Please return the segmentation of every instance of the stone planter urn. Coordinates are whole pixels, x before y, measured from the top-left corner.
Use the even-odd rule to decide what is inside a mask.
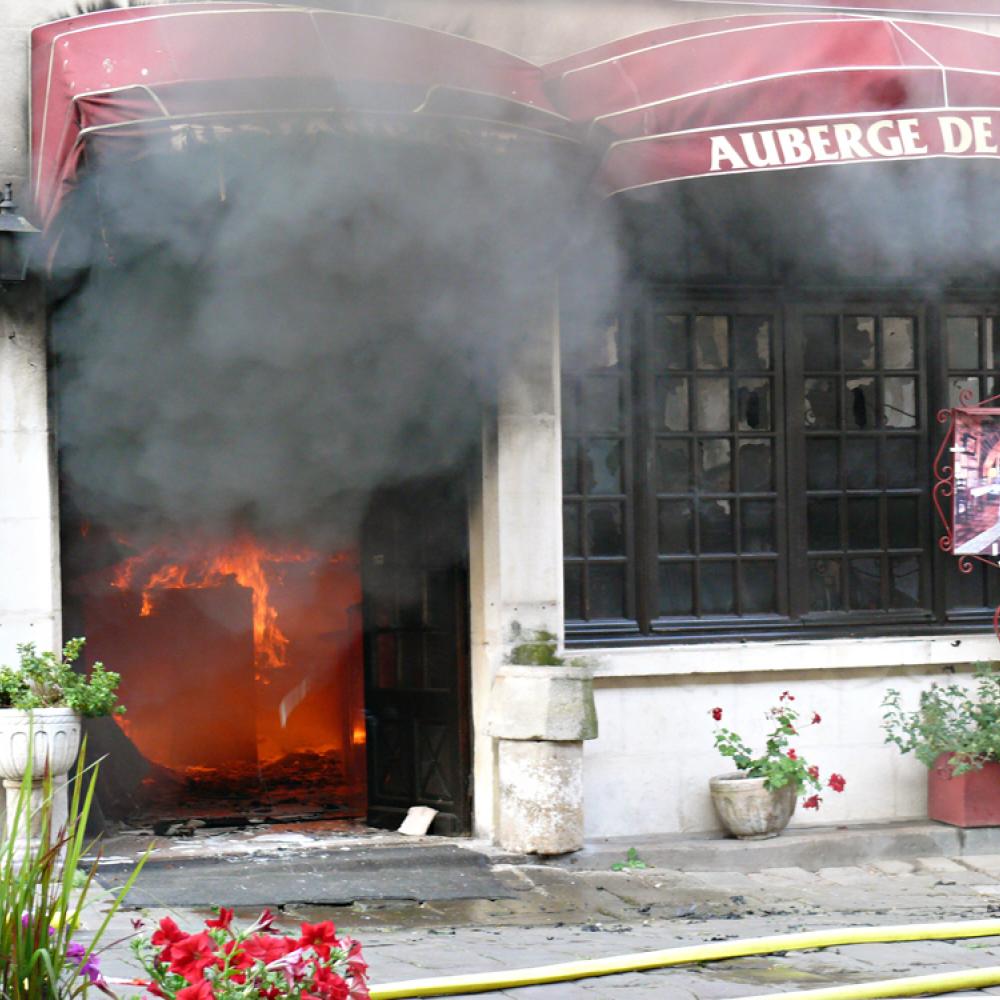
[[[51,776],[54,786],[51,820],[53,832],[64,826],[67,820],[67,794],[65,782],[79,752],[81,733],[81,718],[76,712],[64,707],[30,710],[0,709],[0,778],[3,782],[6,804],[4,827],[5,836],[9,838],[19,833],[12,828],[23,781],[30,765],[32,785],[30,804],[35,820],[32,825],[31,835],[37,834],[38,809],[44,798],[43,784],[47,773]]]
[[[497,738],[499,811],[496,841],[506,850],[528,854],[553,855],[579,850],[583,844],[583,741],[597,737],[597,720],[594,702],[592,668],[586,665],[506,665],[499,667],[491,691],[489,733]]]
[[[777,790],[770,790],[765,787],[765,778],[748,778],[744,772],[736,771],[711,778],[709,783],[712,800],[720,820],[729,834],[739,839],[757,840],[775,837],[787,826],[796,807],[798,793],[794,783],[790,783]]]

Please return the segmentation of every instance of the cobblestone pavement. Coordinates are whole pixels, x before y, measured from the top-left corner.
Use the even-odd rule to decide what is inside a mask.
[[[297,920],[333,919],[340,930],[362,939],[374,983],[530,966],[707,942],[844,926],[1000,918],[1000,854],[950,858],[940,857],[821,869],[771,868],[754,873],[678,871],[658,868],[624,871],[576,871],[531,864],[497,864],[493,870],[511,898],[420,902],[384,900],[337,907],[286,906],[281,922],[291,929]],[[858,945],[734,960],[477,995],[542,1000],[658,997],[673,1000],[728,998],[1000,965],[999,937],[975,940]],[[120,945],[104,956],[104,968],[110,975],[134,976],[126,946]],[[192,928],[207,914],[173,907],[170,911],[182,926]],[[118,914],[111,932],[127,933],[134,911]],[[1000,995],[998,987],[954,996]],[[142,914],[155,920],[167,910],[152,907]],[[92,927],[100,906],[87,915]]]

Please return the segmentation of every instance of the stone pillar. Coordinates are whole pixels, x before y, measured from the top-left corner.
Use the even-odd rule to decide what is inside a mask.
[[[550,632],[561,640],[563,624],[561,437],[559,418],[559,344],[557,286],[554,280],[538,288],[534,309],[521,319],[524,336],[520,354],[503,379],[497,412],[484,422],[481,472],[471,518],[470,575],[472,610],[475,829],[477,834],[494,838],[503,848],[528,853],[562,853],[582,845],[582,740],[593,735],[579,720],[557,731],[530,723],[527,728],[516,725],[525,690],[552,692],[580,683],[589,691],[589,673],[578,667],[514,667],[504,664],[517,633]],[[572,681],[552,684],[551,672],[569,671]],[[497,691],[497,677],[504,674],[504,691]],[[545,702],[536,706],[545,714]]]

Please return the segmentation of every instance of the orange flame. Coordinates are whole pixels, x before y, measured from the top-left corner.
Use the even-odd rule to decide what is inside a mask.
[[[281,564],[309,561],[317,556],[311,550],[268,549],[249,536],[242,536],[184,562],[167,562],[169,556],[162,546],[158,546],[123,561],[113,575],[111,586],[120,589],[131,589],[140,568],[148,568],[149,574],[142,586],[141,616],[149,616],[155,612],[155,591],[167,589],[205,589],[220,585],[228,575],[234,577],[238,584],[251,590],[253,594],[253,626],[256,670],[277,669],[286,666],[286,653],[289,640],[278,626],[276,609],[269,603],[271,581],[269,574],[280,573]]]

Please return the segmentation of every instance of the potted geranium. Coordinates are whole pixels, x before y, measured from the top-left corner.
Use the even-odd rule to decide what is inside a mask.
[[[824,787],[818,767],[809,764],[790,743],[802,730],[822,723],[821,716],[813,711],[809,723],[799,723],[800,715],[793,705],[795,698],[789,691],[780,694],[778,705],[768,710],[765,716],[771,727],[762,753],[755,753],[741,736],[723,725],[717,725],[714,734],[715,747],[725,757],[732,759],[738,770],[710,778],[710,791],[716,811],[727,832],[740,839],[763,839],[776,836],[787,826],[795,809],[798,798],[808,789],[813,791],[802,804],[805,809],[819,809],[822,799],[819,793]],[[846,783],[843,775],[832,773],[825,786],[836,792],[842,792]],[[723,720],[722,707],[710,709],[710,714],[717,724]]]
[[[125,712],[116,697],[120,676],[96,662],[86,674],[73,669],[85,643],[84,638],[74,638],[67,642],[60,653],[38,652],[33,642],[17,646],[19,661],[18,667],[0,666],[0,776],[6,783],[8,803],[16,798],[24,775],[30,771],[37,801],[42,780],[47,774],[55,780],[56,791],[53,806],[53,821],[57,828],[66,821],[65,779],[79,752],[82,716],[92,717]],[[7,832],[11,832],[11,811],[8,805]]]
[[[920,694],[917,708],[912,711],[903,710],[900,692],[888,689],[883,701],[885,742],[894,744],[904,753],[913,753],[928,769],[928,818],[961,827],[1000,826],[1000,672],[995,664],[976,664],[974,681],[971,687],[954,682],[946,685],[934,683]]]

